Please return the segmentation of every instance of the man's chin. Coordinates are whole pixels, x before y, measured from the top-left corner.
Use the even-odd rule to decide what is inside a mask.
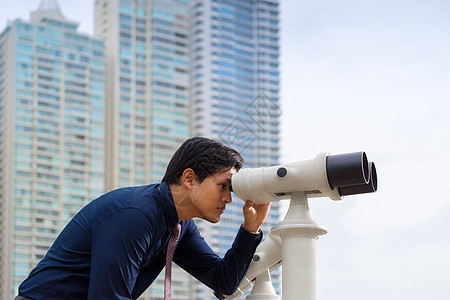
[[[220,220],[220,216],[218,217],[210,218],[206,219],[208,222],[213,223],[218,223]]]

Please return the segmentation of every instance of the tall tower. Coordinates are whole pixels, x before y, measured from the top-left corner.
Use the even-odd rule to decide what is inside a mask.
[[[106,155],[108,163],[106,165],[106,186],[107,190],[123,186],[144,184],[160,181],[164,174],[166,166],[172,155],[182,142],[189,137],[189,69],[188,32],[189,26],[187,1],[169,0],[95,0],[95,34],[105,38],[107,83],[106,98]]]
[[[191,100],[192,114],[191,131],[193,135],[201,135],[217,139],[239,151],[245,159],[245,167],[258,167],[279,164],[280,142],[280,110],[279,91],[280,86],[279,73],[279,0],[191,0],[190,4],[191,34]],[[200,230],[215,251],[222,253],[228,249],[234,238],[234,234],[242,221],[242,202],[235,200],[224,213],[218,226],[202,221],[197,222]],[[272,203],[270,215],[263,228],[266,234],[280,221],[280,203]],[[212,299],[210,290],[199,287],[198,299]],[[280,272],[276,271],[272,277],[276,289],[280,291]]]
[[[119,187],[133,185],[142,185],[161,181],[169,161],[175,151],[190,136],[189,127],[189,36],[188,1],[180,0],[95,0],[95,34],[104,38],[106,53],[106,159],[106,189],[110,190]],[[172,299],[191,299],[190,276],[180,269],[174,268],[172,275]],[[162,299],[164,278],[160,276],[141,298],[146,299]]]
[[[102,41],[77,32],[77,23],[67,20],[62,14],[55,1],[43,1],[37,11],[31,13],[31,21],[16,20],[0,33],[0,252],[0,293],[3,299],[12,299],[19,285],[26,277],[31,269],[41,260],[59,232],[75,213],[89,201],[104,192],[104,162],[103,155],[104,133],[104,45]]]

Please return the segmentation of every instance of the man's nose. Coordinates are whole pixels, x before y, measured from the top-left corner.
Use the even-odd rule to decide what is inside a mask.
[[[231,193],[229,191],[224,197],[222,201],[228,204],[229,203],[233,202],[232,201]]]

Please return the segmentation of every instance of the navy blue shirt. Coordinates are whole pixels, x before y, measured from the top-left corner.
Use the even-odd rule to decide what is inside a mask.
[[[161,272],[165,264],[165,253],[171,232],[180,222],[182,228],[179,241],[174,254],[174,262],[212,289],[224,294],[231,294],[236,290],[245,274],[258,244],[262,238],[262,234],[251,234],[241,227],[232,246],[223,258],[218,257],[206,243],[192,220],[178,222],[178,217],[170,190],[166,183],[161,184],[124,188],[110,192],[89,203],[66,226],[42,260],[19,287],[19,294],[36,300],[67,299],[136,299],[143,293]]]

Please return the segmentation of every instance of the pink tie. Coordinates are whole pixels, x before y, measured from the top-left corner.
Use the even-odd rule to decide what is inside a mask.
[[[174,228],[172,232],[172,236],[170,237],[167,249],[166,258],[165,274],[164,291],[164,299],[166,300],[170,300],[171,298],[171,275],[172,267],[171,269],[173,256],[178,240],[181,229],[181,224],[177,224],[179,225],[175,228]]]

